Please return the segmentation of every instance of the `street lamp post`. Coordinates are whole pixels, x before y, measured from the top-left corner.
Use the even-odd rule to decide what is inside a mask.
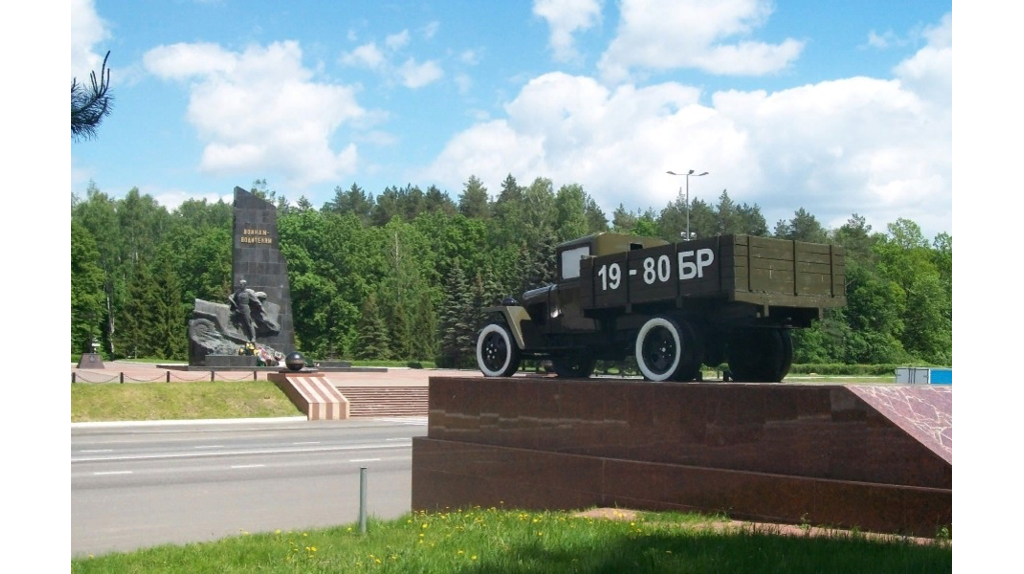
[[[705,171],[705,172],[698,174],[694,174],[695,170],[691,169],[686,173],[678,173],[671,171],[666,171],[667,174],[686,177],[686,194],[685,198],[686,204],[686,240],[690,240],[691,237],[690,232],[690,215],[689,192],[689,177],[691,176],[698,177],[707,175],[710,173]]]

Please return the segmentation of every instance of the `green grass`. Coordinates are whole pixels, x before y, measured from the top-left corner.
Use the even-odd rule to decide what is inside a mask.
[[[247,418],[302,416],[301,412],[272,381],[261,380],[236,382],[182,382],[139,384],[89,384],[77,383],[71,385],[71,422],[169,420]]]
[[[689,515],[646,513],[632,521],[581,518],[568,513],[478,508],[435,513],[413,513],[392,521],[369,520],[367,535],[361,535],[356,524],[316,530],[245,534],[213,542],[175,546],[167,545],[133,552],[77,557],[70,562],[72,573],[164,572],[169,573],[252,573],[336,572],[455,573],[466,572],[536,574],[571,572],[670,572],[789,573],[812,572],[932,573],[952,571],[952,546],[940,540],[926,544],[895,538],[877,540],[858,534],[836,534],[825,537],[784,536],[747,527],[723,531],[710,528],[707,523],[716,519]]]

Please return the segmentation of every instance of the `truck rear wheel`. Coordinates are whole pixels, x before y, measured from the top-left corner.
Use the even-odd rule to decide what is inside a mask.
[[[695,336],[687,323],[683,320],[667,316],[656,316],[645,322],[638,333],[635,345],[635,354],[638,367],[646,379],[657,382],[669,380],[692,380],[700,366],[701,355]]]
[[[735,380],[743,382],[780,382],[786,375],[791,367],[793,350],[790,330],[781,328],[755,328],[735,331],[729,339],[728,348],[729,367]]]
[[[499,323],[491,323],[482,328],[477,337],[476,354],[478,367],[486,377],[506,377],[511,376],[518,371],[521,359],[520,352],[506,325]]]
[[[593,371],[595,366],[596,360],[584,351],[566,356],[556,357],[552,357],[552,367],[556,374],[561,378],[589,378]]]

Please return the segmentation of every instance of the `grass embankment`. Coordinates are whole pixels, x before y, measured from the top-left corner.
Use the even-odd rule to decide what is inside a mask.
[[[301,416],[301,412],[272,381],[261,380],[238,382],[193,382],[137,384],[71,384],[71,422],[167,420],[214,419]]]
[[[393,521],[369,520],[367,535],[361,535],[356,525],[314,530],[241,535],[209,543],[157,547],[138,551],[72,559],[72,573],[146,572],[231,574],[257,572],[408,572],[451,573],[473,571],[494,573],[609,572],[727,572],[731,573],[804,572],[938,573],[952,571],[952,547],[940,540],[925,544],[896,538],[872,539],[863,534],[837,533],[827,536],[782,536],[770,530],[742,527],[725,529],[711,527],[706,516],[647,513],[629,521],[586,518],[558,512],[533,512],[479,508],[439,513],[414,513]]]

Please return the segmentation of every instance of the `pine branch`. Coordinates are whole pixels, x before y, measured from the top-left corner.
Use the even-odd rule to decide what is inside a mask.
[[[86,140],[96,137],[97,128],[104,118],[110,114],[113,103],[113,96],[109,94],[110,80],[110,71],[107,67],[107,61],[111,52],[108,51],[104,58],[99,76],[94,71],[90,73],[90,87],[78,83],[76,78],[72,80],[71,89],[71,136],[76,141]]]

